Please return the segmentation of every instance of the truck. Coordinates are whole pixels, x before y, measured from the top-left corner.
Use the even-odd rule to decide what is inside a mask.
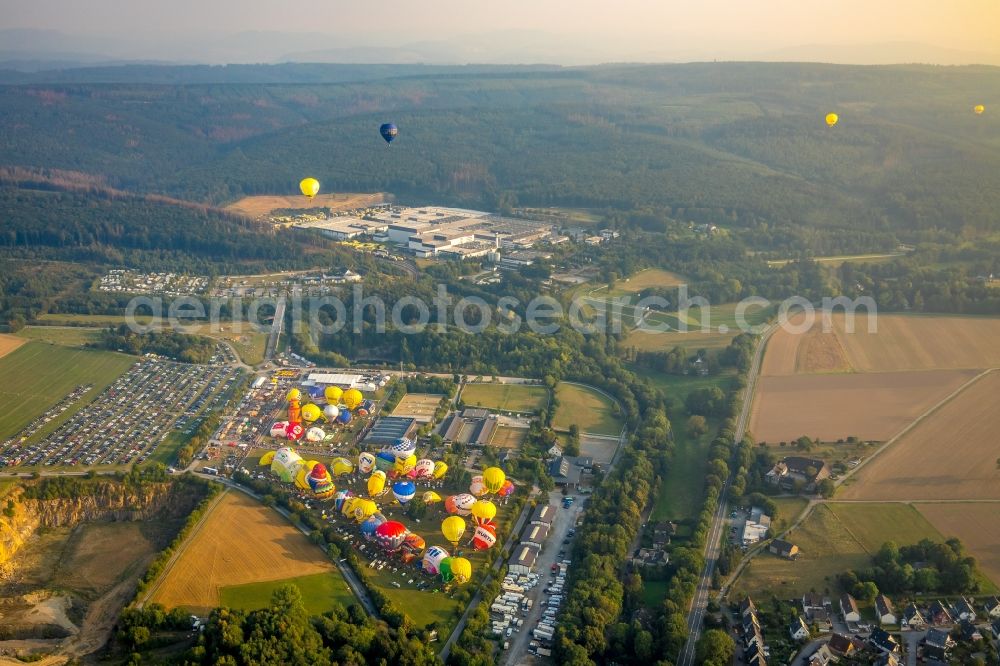
[[[540,656],[547,657],[551,657],[552,653],[551,649],[543,647],[538,647],[535,652]]]
[[[554,635],[552,631],[545,629],[540,627],[533,630],[533,635],[536,639],[545,640],[552,640]]]
[[[218,475],[219,472],[217,468],[211,467],[203,467],[201,470],[202,473],[210,475]]]

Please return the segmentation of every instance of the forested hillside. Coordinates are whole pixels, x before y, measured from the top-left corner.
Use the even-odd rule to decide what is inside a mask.
[[[216,68],[134,68],[83,73],[37,74],[28,82],[0,87],[0,165],[70,169],[103,176],[109,186],[217,204],[251,193],[292,192],[303,173],[318,177],[326,190],[389,190],[410,201],[435,200],[491,208],[547,205],[582,206],[629,212],[644,210],[665,218],[749,228],[765,239],[784,234],[797,247],[823,251],[846,230],[866,230],[883,246],[932,228],[970,236],[998,228],[1000,213],[1000,113],[971,114],[974,102],[1000,111],[1000,68],[860,67],[800,64],[709,63],[667,66],[612,66],[566,69],[406,68],[393,79],[385,68],[323,69],[324,65],[244,68],[221,72]],[[401,138],[388,149],[377,135],[378,124],[390,118],[401,127]],[[87,83],[74,80],[120,80],[129,76],[154,83]],[[840,113],[840,125],[827,129],[822,118],[830,110]]]

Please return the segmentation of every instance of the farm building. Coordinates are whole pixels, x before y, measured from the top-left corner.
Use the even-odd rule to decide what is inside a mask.
[[[528,544],[519,544],[514,550],[508,562],[508,572],[515,574],[527,574],[532,572],[539,553],[539,547]]]
[[[789,489],[793,487],[796,482],[802,483],[805,489],[810,491],[815,489],[816,483],[830,476],[830,470],[826,463],[822,460],[796,456],[790,456],[782,459],[766,474],[766,481],[771,484]]]
[[[768,547],[769,552],[786,559],[794,559],[798,556],[799,552],[798,546],[787,541],[779,539],[774,539]]]
[[[530,526],[521,542],[541,548],[548,537],[550,530],[549,526],[544,524],[536,524]]]
[[[548,471],[554,482],[558,486],[564,486],[571,489],[579,487],[583,468],[576,462],[576,458],[561,456],[550,462]]]
[[[410,438],[417,428],[417,423],[415,419],[406,417],[395,417],[389,416],[379,418],[374,424],[363,440],[365,444],[380,446],[387,446],[402,438]]]
[[[531,518],[530,525],[543,525],[550,527],[556,513],[556,509],[551,505],[545,504],[537,507]]]

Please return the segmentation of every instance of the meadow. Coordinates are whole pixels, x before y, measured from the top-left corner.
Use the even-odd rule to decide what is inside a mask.
[[[571,424],[576,424],[582,433],[590,433],[610,435],[619,435],[624,424],[613,402],[607,397],[588,388],[576,384],[560,383],[556,388],[556,393],[559,403],[553,419],[553,428],[560,430],[567,430]]]
[[[327,572],[271,581],[266,581],[227,586],[220,588],[221,605],[235,609],[250,610],[268,607],[274,591],[284,585],[293,585],[299,589],[307,612],[311,615],[319,615],[330,611],[338,604],[346,607],[358,602],[339,572]]]
[[[466,406],[479,407],[506,412],[533,413],[545,406],[549,398],[549,392],[547,388],[535,385],[488,383],[471,383],[464,386],[461,393],[461,398]]]

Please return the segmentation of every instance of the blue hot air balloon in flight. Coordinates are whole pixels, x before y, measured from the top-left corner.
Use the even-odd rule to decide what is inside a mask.
[[[398,129],[396,125],[392,123],[385,123],[380,126],[380,133],[384,140],[389,144],[395,139],[398,134]]]

